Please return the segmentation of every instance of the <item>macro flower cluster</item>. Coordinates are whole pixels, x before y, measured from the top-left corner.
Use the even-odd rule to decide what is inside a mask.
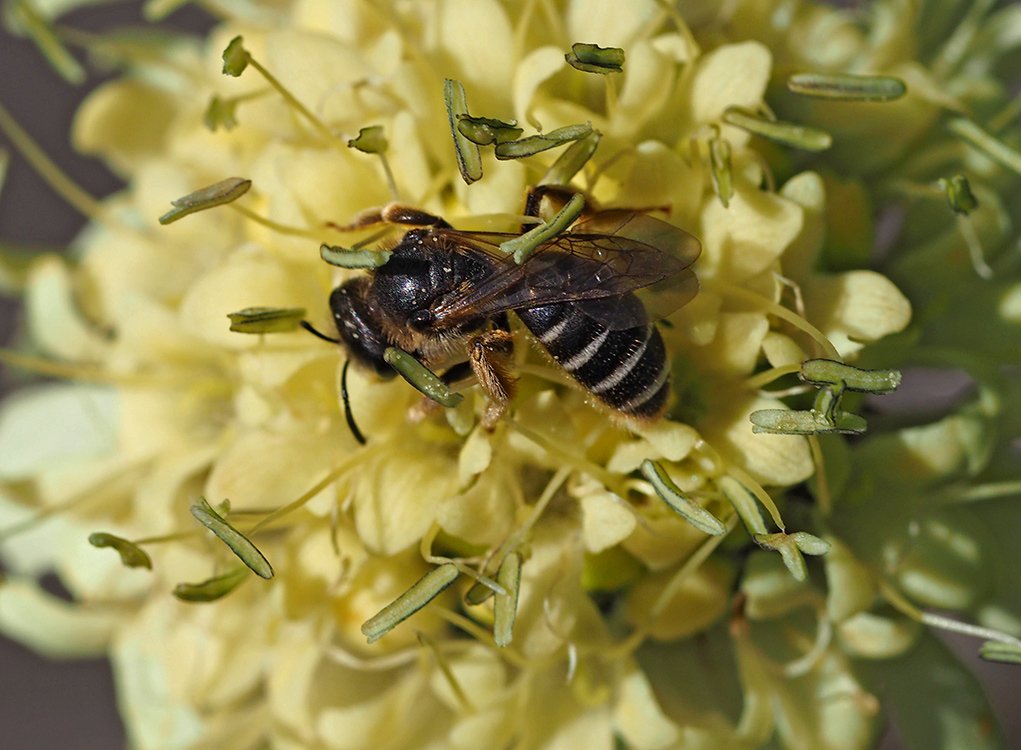
[[[109,32],[86,44],[122,72],[91,93],[74,120],[73,143],[121,176],[126,187],[106,201],[79,200],[90,221],[67,255],[35,258],[22,285],[29,348],[2,352],[2,362],[52,377],[9,395],[0,408],[0,631],[52,656],[110,655],[129,740],[138,748],[753,748],[860,748],[874,745],[891,713],[911,747],[997,747],[1002,740],[978,686],[932,631],[969,629],[990,656],[1021,661],[1017,528],[1021,284],[1016,223],[1021,216],[1021,106],[1010,95],[1021,43],[1021,8],[1005,3],[875,1],[852,11],[806,0],[718,1],[295,0],[207,4],[220,19],[206,39]],[[670,357],[672,399],[662,420],[629,422],[597,404],[515,322],[517,396],[492,431],[481,425],[487,398],[469,383],[458,406],[430,407],[409,383],[345,365],[345,352],[294,325],[234,331],[227,316],[257,308],[291,313],[329,336],[331,289],[366,270],[324,263],[320,245],[373,249],[379,227],[356,226],[363,212],[396,201],[443,217],[459,230],[516,231],[527,191],[552,175],[567,179],[595,205],[645,210],[699,238],[698,295],[658,326]],[[578,139],[512,160],[482,145],[479,179],[463,180],[444,81],[461,83],[471,115],[516,122],[525,137],[580,125],[594,152],[565,172],[561,157]],[[564,60],[577,42],[624,50],[620,70],[590,71]],[[171,202],[231,177],[247,181],[237,195],[208,197],[163,226]],[[35,11],[22,30],[39,38],[79,39]],[[949,373],[965,384],[949,398],[925,397],[926,377]],[[39,579],[55,571],[71,601],[47,593]]]

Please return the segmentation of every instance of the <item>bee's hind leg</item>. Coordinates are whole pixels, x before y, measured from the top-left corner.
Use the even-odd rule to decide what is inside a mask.
[[[514,347],[513,336],[509,331],[497,328],[472,337],[468,343],[468,362],[480,385],[488,397],[490,402],[481,422],[486,430],[492,430],[505,412],[516,391],[517,380],[512,371],[511,362]]]

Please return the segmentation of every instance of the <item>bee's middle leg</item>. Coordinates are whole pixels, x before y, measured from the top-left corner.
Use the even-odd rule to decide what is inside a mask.
[[[512,360],[514,347],[513,336],[509,331],[497,328],[472,337],[468,343],[468,362],[481,387],[488,397],[490,402],[482,421],[483,428],[491,431],[505,412],[516,391],[516,378],[513,373]]]

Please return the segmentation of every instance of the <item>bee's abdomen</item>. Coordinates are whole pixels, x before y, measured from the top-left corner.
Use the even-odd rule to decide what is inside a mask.
[[[658,331],[651,324],[619,330],[609,330],[582,312],[573,303],[560,303],[516,311],[518,316],[558,363],[588,391],[608,406],[626,415],[644,418],[657,416],[663,411],[669,391],[669,374],[663,341]]]

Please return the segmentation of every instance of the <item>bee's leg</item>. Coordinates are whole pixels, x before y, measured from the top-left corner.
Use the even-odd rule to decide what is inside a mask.
[[[450,224],[441,218],[415,208],[396,203],[390,203],[383,207],[379,212],[382,221],[387,223],[429,227],[450,228]]]
[[[526,198],[524,215],[532,217],[548,219],[562,209],[575,194],[582,191],[565,186],[557,185],[539,185],[530,189]],[[591,198],[586,197],[586,204],[580,216],[584,217],[599,211],[598,207]],[[530,224],[522,228],[522,232],[531,228]]]
[[[490,402],[482,421],[483,428],[492,430],[506,410],[516,391],[516,377],[512,374],[511,363],[513,352],[513,336],[509,331],[494,329],[473,337],[468,343],[469,364],[481,387],[488,397]]]
[[[553,185],[540,185],[530,189],[526,199],[525,216],[548,219],[565,206],[574,194],[582,191],[565,186]],[[578,220],[586,220],[598,215],[611,222],[614,216],[625,216],[631,213],[662,213],[670,216],[673,207],[668,204],[655,206],[629,207],[616,207],[609,209],[603,209],[586,195],[586,204]],[[523,226],[521,231],[525,231],[532,226]]]
[[[333,222],[327,222],[328,227],[343,232],[348,232],[371,227],[381,224],[399,224],[416,226],[450,228],[449,224],[441,218],[408,206],[396,203],[390,203],[381,208],[369,209],[360,213],[349,223],[345,225],[340,225]]]

